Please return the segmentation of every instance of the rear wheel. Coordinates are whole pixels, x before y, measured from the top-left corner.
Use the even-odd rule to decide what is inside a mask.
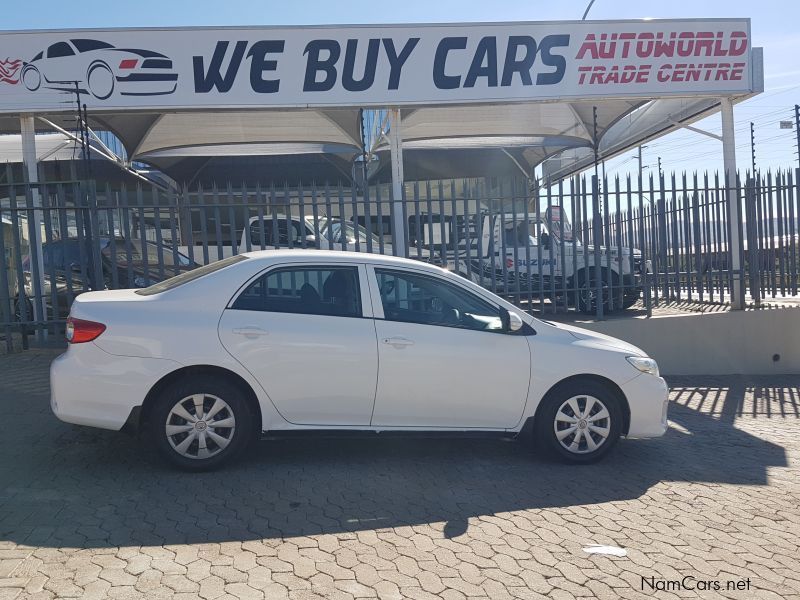
[[[41,74],[35,66],[29,64],[24,67],[21,74],[21,78],[24,86],[30,91],[37,91],[41,85],[41,81],[42,79]]]
[[[252,415],[244,394],[235,386],[224,380],[208,376],[201,376],[182,380],[168,387],[160,394],[148,416],[149,439],[165,460],[185,470],[197,471],[213,469],[233,458],[243,450],[251,440],[253,430]]]
[[[639,300],[640,296],[640,292],[636,291],[635,293],[629,293],[624,295],[622,303],[622,309],[626,310],[632,307]]]
[[[622,429],[623,413],[620,399],[605,386],[598,382],[587,379],[573,381],[558,387],[546,396],[536,418],[535,429],[536,443],[547,452],[566,462],[581,464],[595,462],[607,454],[619,439]]]
[[[604,313],[609,313],[611,309],[610,297],[611,293],[610,285],[612,280],[608,273],[604,270],[600,271],[593,269],[578,274],[577,283],[578,281],[577,306],[578,310],[586,314],[596,314],[598,307],[598,303],[602,302]]]

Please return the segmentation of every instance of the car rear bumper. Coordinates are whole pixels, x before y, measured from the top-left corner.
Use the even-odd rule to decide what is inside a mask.
[[[60,420],[69,423],[107,429],[118,430],[122,428],[134,408],[141,405],[148,392],[161,377],[181,366],[171,360],[120,356],[107,353],[93,343],[71,345],[67,351],[52,362],[50,371],[51,393],[51,409]]]
[[[627,437],[634,438],[640,438],[659,437],[665,433],[668,427],[667,418],[669,395],[668,387],[664,379],[647,374],[641,374],[621,387],[627,398],[630,409],[630,422]]]

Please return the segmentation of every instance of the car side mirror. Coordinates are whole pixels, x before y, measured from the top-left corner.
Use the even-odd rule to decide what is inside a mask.
[[[317,239],[315,235],[311,234],[310,234],[305,237],[305,247],[308,248],[314,248],[318,247]]]
[[[501,320],[502,327],[502,331],[508,333],[513,333],[518,331],[522,328],[524,323],[521,318],[516,312],[511,312],[501,306],[499,315]]]

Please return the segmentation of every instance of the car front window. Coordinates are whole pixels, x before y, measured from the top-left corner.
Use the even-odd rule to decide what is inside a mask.
[[[499,309],[456,285],[432,276],[387,269],[375,269],[385,320],[450,327],[480,331],[502,331],[502,322],[499,315]]]

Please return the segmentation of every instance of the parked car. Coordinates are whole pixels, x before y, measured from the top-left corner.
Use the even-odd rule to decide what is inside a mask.
[[[274,216],[250,217],[247,228],[243,230],[240,242],[240,248],[265,249],[292,248],[312,248],[328,250],[339,250],[380,253],[393,256],[394,250],[392,244],[381,239],[376,230],[370,231],[362,225],[334,217],[319,216],[315,219],[312,215],[302,216],[279,214]],[[424,249],[413,248],[408,251],[411,258],[428,262],[438,257],[437,253]]]
[[[667,429],[667,387],[654,360],[632,345],[604,335],[535,319],[474,283],[446,270],[418,261],[363,253],[298,250],[250,252],[215,262],[143,289],[88,292],[75,299],[67,325],[68,349],[51,366],[51,407],[57,418],[70,423],[114,430],[144,430],[148,441],[172,464],[192,470],[213,468],[241,453],[255,437],[318,431],[406,432],[418,431],[454,434],[477,432],[533,440],[558,457],[577,464],[595,461],[608,453],[620,437],[660,437]]]
[[[121,238],[100,238],[98,242],[103,279],[97,287],[143,288],[161,280],[192,269],[199,265],[169,246],[148,242],[144,246],[141,241]],[[86,239],[68,238],[42,244],[44,275],[43,297],[49,314],[59,318],[66,318],[73,300],[76,296],[92,289],[90,269],[91,247]],[[22,261],[24,280],[24,295],[15,299],[15,316],[18,321],[33,321],[33,304],[31,299],[35,296],[30,255],[26,255]]]

